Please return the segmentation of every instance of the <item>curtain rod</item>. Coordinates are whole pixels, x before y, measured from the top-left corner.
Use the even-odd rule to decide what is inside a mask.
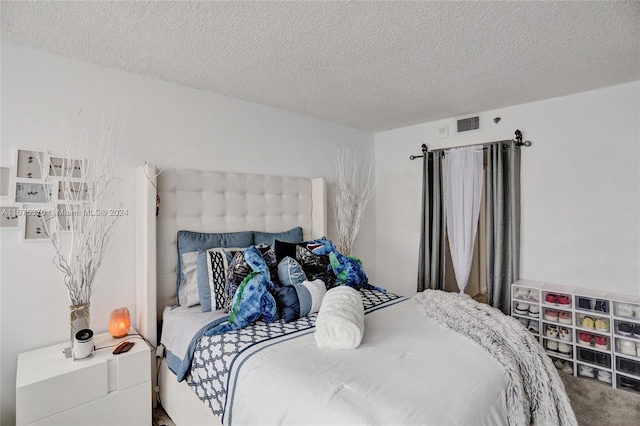
[[[443,151],[448,149],[455,148],[480,145],[485,146],[482,150],[487,150],[486,146],[497,143],[506,143],[515,142],[516,148],[520,148],[522,146],[529,147],[532,143],[529,141],[522,141],[522,132],[518,128],[515,132],[515,138],[511,140],[502,140],[477,144],[473,144],[453,147],[441,148],[431,150],[431,152]],[[422,144],[422,149],[423,155],[416,156],[412,155],[408,157],[412,160],[423,157],[428,152],[428,148],[426,144]]]

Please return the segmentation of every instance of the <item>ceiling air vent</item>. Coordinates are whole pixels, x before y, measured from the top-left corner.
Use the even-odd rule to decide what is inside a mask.
[[[457,133],[464,132],[475,130],[478,130],[480,127],[480,123],[479,116],[470,117],[457,120]]]

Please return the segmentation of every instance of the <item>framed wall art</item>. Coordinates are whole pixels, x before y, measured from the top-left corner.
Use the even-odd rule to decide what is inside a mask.
[[[88,187],[87,183],[81,182],[70,182],[66,181],[58,181],[58,200],[65,200],[68,202],[72,202],[74,201],[79,202],[87,199],[88,191]]]
[[[87,199],[89,190],[87,182],[83,180],[83,171],[87,161],[70,159],[48,152],[21,148],[14,151],[14,163],[0,165],[0,230],[19,230],[23,241],[47,241],[49,237],[46,232],[70,231],[74,223],[72,216],[78,216],[81,212],[82,201]],[[49,221],[46,227],[42,221]]]
[[[65,160],[64,158],[53,156],[49,158],[49,177],[70,178],[74,179],[82,177],[82,170],[83,162],[79,160]]]
[[[16,182],[15,187],[15,202],[20,203],[47,203],[47,195],[45,191],[47,187],[44,183],[26,182]],[[49,196],[51,196],[51,192],[49,187]]]
[[[21,223],[22,211],[22,207],[13,205],[0,205],[0,229],[20,229]]]
[[[51,221],[55,216],[55,212],[46,210],[30,209],[25,209],[26,213],[25,215],[24,236],[24,241],[32,241],[36,240],[48,241],[49,237],[47,233],[44,221]]]
[[[66,204],[62,203],[58,204],[58,208],[56,214],[58,222],[56,226],[59,226],[58,230],[63,231],[71,231],[77,217],[84,213],[79,204]]]
[[[45,160],[45,154],[39,151],[25,150],[18,150],[17,154],[16,177],[20,179],[42,179],[41,165]]]
[[[11,181],[11,167],[7,166],[2,166],[0,169],[0,197],[10,197]]]

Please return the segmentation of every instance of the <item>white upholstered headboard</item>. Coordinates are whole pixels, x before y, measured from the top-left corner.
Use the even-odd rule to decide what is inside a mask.
[[[174,169],[166,169],[155,179],[156,169],[153,165],[145,164],[138,169],[137,218],[136,222],[137,304],[137,330],[155,345],[157,341],[157,329],[164,307],[175,303],[177,256],[176,236],[179,229],[200,232],[224,232],[247,231],[281,232],[298,226],[302,227],[305,240],[326,235],[327,219],[326,184],[323,178],[302,178]],[[159,213],[156,217],[156,186],[160,201]]]

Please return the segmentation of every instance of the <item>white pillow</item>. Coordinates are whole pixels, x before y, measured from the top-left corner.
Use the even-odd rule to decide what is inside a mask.
[[[200,303],[198,290],[197,269],[197,262],[198,252],[182,253],[182,276],[183,278],[180,284],[178,298],[180,306],[192,307]]]

